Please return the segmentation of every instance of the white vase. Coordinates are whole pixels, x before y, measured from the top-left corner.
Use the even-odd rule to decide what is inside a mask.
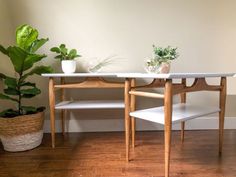
[[[62,71],[65,73],[69,74],[70,73],[74,73],[76,69],[76,61],[74,60],[62,60],[61,64],[62,68]]]

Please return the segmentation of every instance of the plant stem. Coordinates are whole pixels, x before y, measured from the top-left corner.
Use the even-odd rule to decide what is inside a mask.
[[[20,85],[22,77],[22,73],[21,72],[19,79],[17,83],[17,88],[19,93],[18,98],[18,111],[19,115],[20,115],[24,114],[22,113],[21,104],[21,99],[22,99],[20,91],[21,86]]]

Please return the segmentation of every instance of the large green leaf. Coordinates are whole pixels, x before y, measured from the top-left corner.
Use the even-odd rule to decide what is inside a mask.
[[[60,59],[61,60],[65,58],[61,55],[57,55],[56,57],[55,55],[55,59]]]
[[[13,89],[17,87],[17,80],[14,78],[10,77],[6,77],[4,82],[6,86],[10,87],[8,88],[13,88]]]
[[[45,39],[41,38],[43,39],[38,39],[34,41],[30,47],[29,51],[30,53],[34,53],[35,52],[49,40],[48,38],[46,39]]]
[[[11,97],[7,95],[0,93],[0,99],[12,100],[13,101],[18,102],[18,100]]]
[[[50,51],[58,53],[60,53],[60,49],[58,47],[54,47],[50,49]]]
[[[18,72],[20,74],[24,71],[30,69],[33,65],[35,63],[41,60],[46,57],[46,55],[30,54],[25,51],[22,49],[18,47],[13,46],[8,48],[10,58],[16,72]]]
[[[26,59],[28,55],[27,52],[26,52],[22,49],[18,47],[15,46],[11,47],[12,46],[8,47],[9,56],[16,72],[18,73],[22,73],[23,72],[25,59]]]
[[[64,55],[66,55],[68,50],[69,49],[67,49],[65,44],[62,44],[58,47],[60,48],[60,52]]]
[[[39,89],[35,87],[34,88],[26,89],[24,89],[20,90],[20,94],[21,93],[23,98],[31,98],[41,93],[40,89]]]
[[[58,47],[61,49],[66,48],[66,45],[64,44],[62,44]]]
[[[37,95],[31,94],[24,94],[23,93],[22,98],[32,98],[36,96]]]
[[[26,86],[29,87],[35,87],[37,85],[35,83],[27,82],[23,82],[19,85],[22,87]]]
[[[77,53],[76,49],[72,49],[71,51],[70,49],[69,55],[68,53],[69,58],[74,59],[76,57]]]
[[[23,72],[24,71],[25,71],[31,68],[33,65],[35,63],[42,60],[42,59],[46,57],[46,55],[42,54],[44,55],[33,54],[31,54],[27,56],[24,62]]]
[[[68,49],[67,48],[63,48],[62,47],[61,52],[63,55],[67,55],[67,54]]]
[[[36,95],[41,93],[40,89],[39,89],[35,87],[34,88],[28,89],[24,89],[20,90],[21,94],[32,94]]]
[[[24,112],[24,114],[33,114],[37,112],[38,112],[36,107],[28,106],[21,106],[21,107]]]
[[[9,118],[15,117],[19,115],[19,112],[15,110],[11,109],[6,109],[8,110],[5,110],[1,112],[0,113],[0,117]]]
[[[21,106],[22,111],[23,109],[24,114],[33,114],[39,112],[41,112],[45,110],[45,107],[38,107],[38,108],[31,106]]]
[[[1,44],[0,46],[0,50],[3,54],[8,55],[8,53],[7,49],[5,49]]]
[[[37,66],[33,68],[29,73],[25,74],[22,78],[22,80],[26,79],[29,75],[31,75],[35,74],[40,75],[44,73],[52,73],[53,71],[53,69],[49,66]]]
[[[8,95],[19,95],[19,91],[17,89],[11,88],[6,88],[5,90],[4,88],[4,93]]]
[[[16,42],[19,47],[25,50],[28,50],[29,52],[29,49],[32,44],[36,39],[37,41],[38,35],[38,31],[30,26],[26,24],[24,25],[23,25],[17,28],[16,33]]]

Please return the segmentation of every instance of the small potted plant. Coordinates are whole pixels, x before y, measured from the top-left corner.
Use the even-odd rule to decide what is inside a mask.
[[[171,61],[172,60],[176,59],[179,55],[177,52],[177,48],[174,48],[169,46],[165,48],[159,47],[155,47],[157,46],[153,45],[153,58],[150,59],[146,61],[145,67],[146,71],[150,73],[169,73],[170,69],[170,65]]]
[[[75,72],[76,68],[76,61],[74,59],[78,57],[81,57],[81,55],[78,55],[76,49],[72,49],[69,51],[65,44],[62,44],[58,47],[54,47],[50,49],[53,52],[57,53],[59,55],[55,56],[55,59],[57,59],[61,60],[61,64],[62,70],[63,72],[68,74],[73,73]]]
[[[43,54],[38,54],[35,52],[49,40],[47,39],[38,39],[38,31],[30,26],[28,25],[23,25],[18,27],[16,31],[16,45],[10,46],[6,48],[0,45],[0,51],[4,54],[9,57],[12,64],[15,72],[15,76],[8,76],[0,72],[0,78],[3,82],[5,87],[4,88],[3,93],[0,93],[0,99],[8,100],[16,104],[15,105],[14,108],[9,108],[0,112],[0,138],[3,144],[5,150],[10,151],[22,151],[31,149],[36,147],[40,145],[42,140],[43,134],[44,107],[35,107],[27,104],[23,101],[26,99],[32,98],[41,93],[40,89],[36,87],[36,84],[27,80],[31,76],[35,74],[40,75],[43,73],[47,73],[52,72],[52,68],[49,66],[35,66],[35,64],[47,56]]]

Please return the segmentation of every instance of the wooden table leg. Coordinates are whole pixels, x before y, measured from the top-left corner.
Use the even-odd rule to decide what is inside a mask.
[[[136,119],[133,117],[131,117],[131,127],[132,131],[131,129],[132,139],[132,148],[136,147],[135,146],[135,141],[136,125]],[[131,106],[130,110],[131,112],[135,111],[136,107],[135,109],[136,106],[135,95],[131,95],[131,103],[130,107]],[[135,87],[136,83],[135,84],[136,80],[134,79],[132,79],[131,82],[131,87]]]
[[[63,137],[65,134],[65,111],[63,108],[61,111],[61,126]],[[61,101],[64,101],[65,99],[65,89],[62,88],[61,91]],[[65,84],[65,78],[63,77],[61,77],[61,85]]]
[[[173,97],[172,92],[172,81],[171,79],[167,79],[165,85],[165,92],[164,105],[165,123],[164,131],[165,141],[165,177],[169,177],[170,161],[171,144],[171,140],[172,122],[172,101]]]
[[[185,128],[185,121],[182,121],[181,124],[181,142],[183,143],[184,142]],[[181,103],[186,103],[186,93],[181,93],[180,95],[181,99]],[[182,80],[182,83],[185,87],[186,85],[186,80],[184,77]]]
[[[51,134],[52,148],[55,148],[55,100],[54,85],[54,80],[51,76],[49,79],[49,100],[50,112],[50,116],[51,130]]]
[[[219,102],[220,106],[219,104],[220,109],[219,116],[219,155],[223,154],[222,153],[223,142],[224,130],[224,126],[225,112],[226,96],[226,86],[227,82],[225,77],[222,77],[221,80],[221,88],[222,86],[220,93]]]
[[[125,82],[125,90],[124,94],[125,102],[125,135],[126,151],[126,160],[128,163],[129,159],[129,150],[130,134],[130,117],[129,112],[130,114],[130,99],[129,90],[130,92],[131,83],[130,79],[126,79]]]
[[[185,142],[184,141],[185,131],[185,121],[182,121],[181,124],[181,143]]]

